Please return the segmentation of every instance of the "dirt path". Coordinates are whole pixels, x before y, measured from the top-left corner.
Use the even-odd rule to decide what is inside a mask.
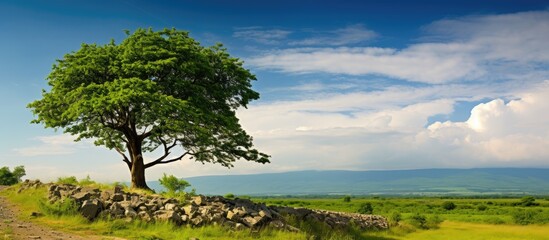
[[[76,235],[53,230],[44,226],[38,225],[28,221],[24,221],[17,218],[19,211],[15,205],[7,201],[4,197],[0,196],[0,240],[5,240],[36,239],[53,240],[70,239],[74,240],[89,239],[95,240],[104,239],[114,239],[116,238],[93,236],[85,236],[85,237]],[[0,186],[0,191],[4,190],[7,186]]]

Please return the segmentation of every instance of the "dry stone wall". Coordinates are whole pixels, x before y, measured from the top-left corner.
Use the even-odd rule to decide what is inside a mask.
[[[99,218],[114,218],[137,219],[145,221],[170,221],[177,225],[201,226],[207,224],[213,224],[220,225],[235,229],[258,229],[266,226],[293,231],[300,230],[287,224],[284,218],[289,216],[299,220],[314,220],[325,223],[332,228],[346,227],[351,223],[363,229],[384,229],[389,228],[386,219],[381,216],[315,210],[300,208],[270,206],[260,203],[255,203],[247,199],[229,199],[219,196],[206,196],[198,195],[185,202],[181,202],[176,199],[163,197],[159,195],[143,195],[125,192],[119,187],[103,191],[93,188],[76,186],[68,184],[48,184],[48,198],[51,203],[68,199],[73,199],[79,207],[79,211],[85,218],[92,220]],[[22,184],[21,189],[40,185],[33,181],[28,181]]]

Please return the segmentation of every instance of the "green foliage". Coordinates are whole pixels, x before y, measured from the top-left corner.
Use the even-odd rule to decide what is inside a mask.
[[[344,196],[343,201],[344,202],[351,202],[351,196],[347,195],[348,196]]]
[[[526,225],[536,223],[536,219],[539,213],[538,211],[530,209],[525,210],[521,209],[517,209],[512,215],[515,224]]]
[[[442,208],[446,210],[452,210],[456,208],[456,207],[455,203],[454,203],[450,201],[447,201],[442,204]]]
[[[372,214],[373,212],[373,208],[371,203],[367,202],[368,203],[362,203],[357,211],[358,213],[363,214]]]
[[[38,201],[40,211],[45,214],[54,216],[73,215],[77,215],[78,213],[78,206],[76,202],[72,199],[68,198],[63,199],[63,200],[52,203],[47,202],[44,200],[39,200],[39,203]]]
[[[25,171],[24,166],[17,166],[11,172],[8,167],[4,167],[0,168],[0,185],[13,185],[18,183],[21,182],[21,178],[26,175]]]
[[[59,177],[56,182],[58,184],[65,184],[78,185],[78,181],[76,177],[74,176],[69,176],[67,177]]]
[[[427,226],[427,220],[426,216],[418,213],[416,213],[411,216],[410,215],[409,222],[410,224],[417,228],[425,229],[429,228]]]
[[[239,59],[230,56],[220,44],[207,48],[202,46],[185,32],[174,29],[165,29],[160,31],[138,29],[117,45],[114,41],[104,45],[83,44],[79,50],[66,55],[55,64],[47,79],[52,90],[43,90],[42,98],[27,105],[37,117],[31,122],[43,124],[47,128],[61,128],[67,133],[77,136],[77,141],[92,137],[96,144],[115,150],[122,155],[124,161],[132,171],[132,187],[147,188],[143,174],[146,168],[179,160],[186,156],[203,163],[208,162],[231,168],[237,159],[265,163],[269,163],[269,156],[253,148],[252,138],[243,130],[236,115],[236,110],[259,98],[259,94],[251,89],[251,82],[256,79]],[[165,153],[157,159],[144,163],[142,152],[151,152],[159,148]],[[171,159],[167,158],[173,148],[180,146],[184,153]]]
[[[227,193],[224,197],[228,199],[234,199],[235,197],[236,196],[232,193]]]
[[[171,194],[178,193],[183,193],[185,188],[192,186],[188,182],[182,179],[178,179],[178,178],[172,175],[167,176],[164,172],[162,179],[161,177],[159,180],[160,184],[165,188],[166,188],[167,192]]]
[[[489,208],[485,205],[481,205],[483,204],[477,206],[477,210],[482,211],[484,211],[488,209]]]
[[[389,222],[392,226],[394,226],[398,225],[401,220],[402,220],[402,216],[400,212],[395,211],[391,213],[388,218]]]
[[[91,179],[89,175],[87,175],[86,178],[84,178],[78,181],[78,184],[81,186],[86,186],[98,184],[96,182]]]
[[[535,202],[535,198],[532,196],[525,196],[519,200],[521,201],[515,204],[521,206],[528,207],[533,206],[537,206],[540,204]]]

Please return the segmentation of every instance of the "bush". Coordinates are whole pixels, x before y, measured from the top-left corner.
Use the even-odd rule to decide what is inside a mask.
[[[417,228],[426,229],[427,229],[427,219],[425,216],[418,213],[415,213],[415,214],[411,216],[409,220],[411,225],[412,225]]]
[[[171,194],[179,193],[183,193],[185,188],[191,186],[188,182],[182,179],[179,179],[172,175],[168,176],[164,173],[163,177],[159,179],[160,184]]]
[[[516,205],[524,206],[526,207],[533,206],[537,206],[540,204],[535,202],[535,198],[532,196],[523,196],[525,197],[521,198],[520,202],[515,204]]]
[[[402,215],[398,212],[392,212],[389,217],[389,223],[394,226],[398,225],[399,223],[402,219]]]
[[[235,197],[236,196],[232,193],[227,193],[224,197],[228,199],[234,199]]]
[[[372,214],[373,212],[373,208],[371,204],[372,203],[365,203],[361,204],[361,205],[357,211],[358,213],[363,214]]]
[[[56,183],[59,184],[65,184],[78,185],[78,181],[75,176],[70,176],[68,177],[60,177],[58,178]]]
[[[452,210],[456,208],[456,206],[453,202],[447,201],[446,203],[445,201],[442,205],[442,208],[446,210]]]
[[[343,202],[350,202],[351,200],[351,196],[347,196],[349,195],[345,196],[343,199]]]
[[[440,224],[441,223],[445,220],[438,215],[434,215],[428,218],[427,219],[427,224],[426,224],[428,228],[438,228]]]
[[[26,175],[26,174],[25,170],[23,166],[18,166],[13,169],[13,171],[10,171],[8,167],[4,167],[0,168],[0,185],[13,185],[18,183],[21,182],[21,178]]]
[[[92,180],[91,179],[89,175],[87,175],[87,177],[83,179],[82,179],[77,183],[82,186],[87,186],[96,184],[96,182]]]
[[[485,205],[478,205],[477,208],[477,210],[482,211],[488,210],[486,209],[489,208]]]
[[[536,223],[536,219],[538,214],[539,214],[537,211],[529,209],[527,210],[520,209],[513,212],[512,215],[515,224],[526,225]]]

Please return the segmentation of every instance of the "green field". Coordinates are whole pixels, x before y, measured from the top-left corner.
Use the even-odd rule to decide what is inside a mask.
[[[12,202],[16,203],[21,210],[21,218],[38,224],[47,225],[55,229],[82,235],[102,235],[115,236],[131,239],[187,239],[194,237],[201,239],[339,239],[459,239],[549,239],[549,200],[545,198],[440,198],[364,197],[351,197],[346,200],[341,197],[332,197],[299,198],[295,197],[281,198],[269,197],[251,198],[257,202],[263,202],[269,205],[279,205],[348,212],[357,212],[366,205],[372,206],[368,210],[375,214],[386,216],[391,224],[391,229],[384,231],[360,231],[350,228],[345,232],[334,230],[312,223],[292,223],[304,231],[297,233],[287,232],[271,229],[264,229],[259,232],[247,230],[235,231],[216,226],[210,226],[197,228],[177,227],[167,223],[146,223],[138,221],[128,222],[121,220],[112,221],[102,220],[90,222],[68,211],[60,215],[49,214],[43,203],[46,195],[46,188],[30,189],[18,194],[15,187],[0,193]],[[32,211],[46,212],[46,216],[35,218],[29,217]]]

